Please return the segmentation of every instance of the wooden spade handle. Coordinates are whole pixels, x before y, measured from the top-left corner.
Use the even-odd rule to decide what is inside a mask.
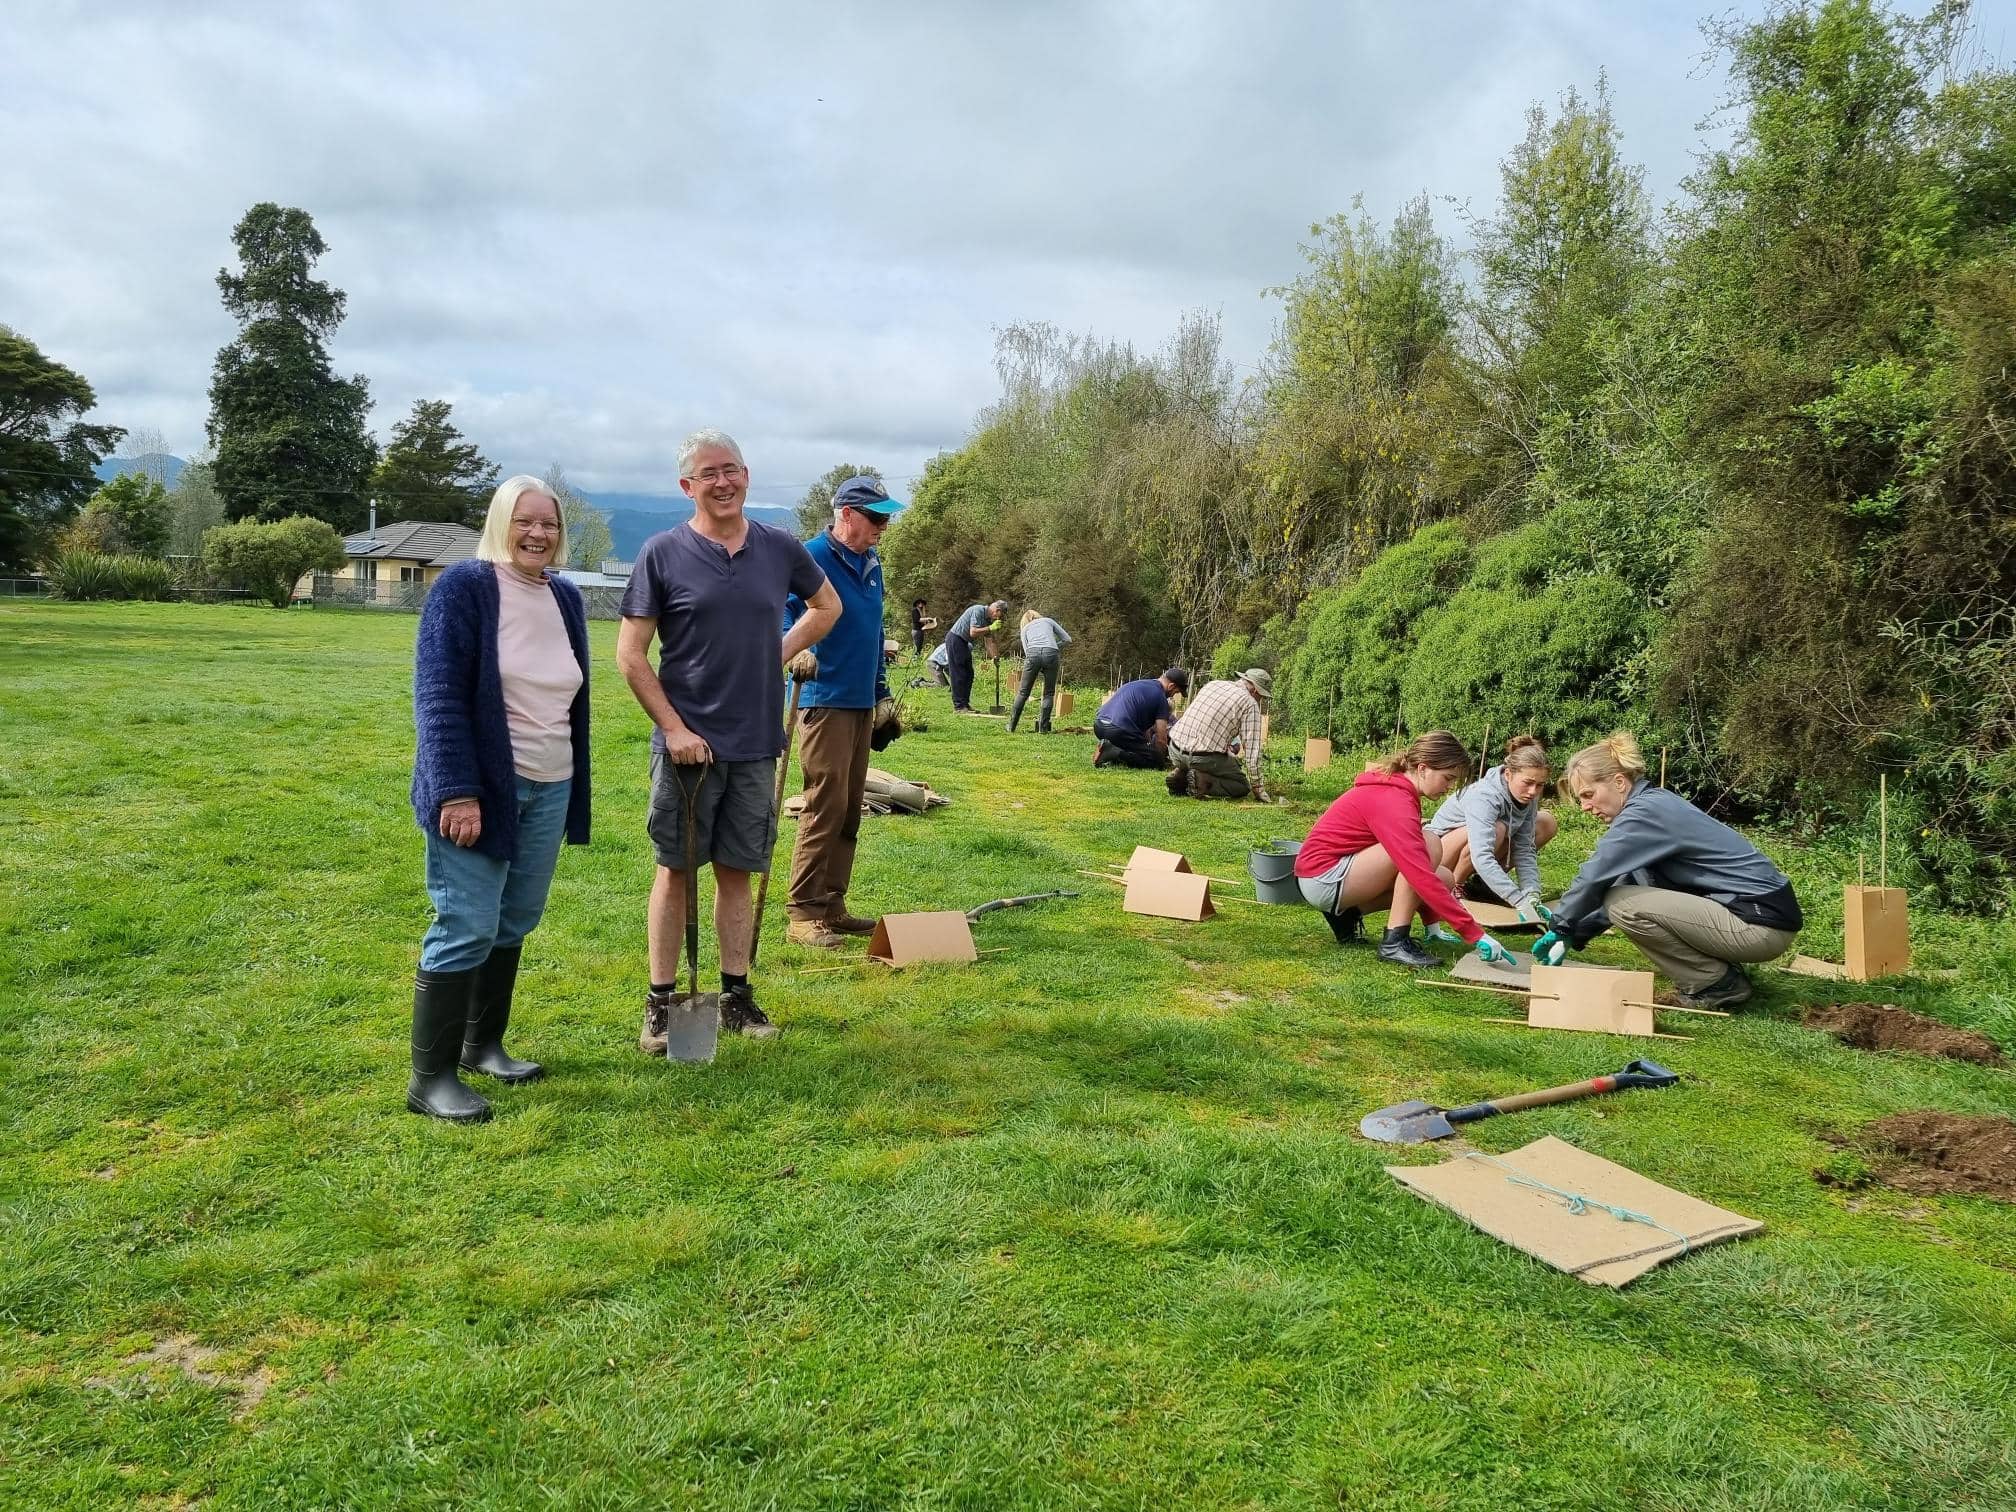
[[[1570,1101],[1610,1092],[1617,1087],[1616,1077],[1602,1076],[1575,1083],[1493,1099],[1464,1108],[1450,1110],[1447,1116],[1454,1123],[1474,1121],[1499,1114]]]

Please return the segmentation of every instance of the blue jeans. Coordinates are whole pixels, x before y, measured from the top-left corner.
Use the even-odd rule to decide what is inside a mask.
[[[498,861],[474,849],[457,846],[432,829],[426,833],[425,880],[436,917],[423,938],[420,963],[422,970],[447,972],[474,969],[486,960],[493,948],[518,945],[535,928],[542,915],[565,830],[571,781],[539,782],[517,777],[518,830],[516,852],[508,862]]]

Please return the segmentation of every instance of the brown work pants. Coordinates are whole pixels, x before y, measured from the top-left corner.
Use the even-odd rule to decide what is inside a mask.
[[[786,914],[793,920],[818,920],[843,915],[856,852],[870,749],[873,710],[818,707],[801,713],[799,743],[804,781],[803,802],[794,849]]]

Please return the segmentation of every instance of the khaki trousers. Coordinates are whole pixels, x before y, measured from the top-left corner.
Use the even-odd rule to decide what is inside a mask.
[[[787,917],[800,921],[824,919],[843,915],[856,853],[866,776],[871,750],[872,710],[819,707],[801,712],[799,742],[804,780],[804,806],[798,822],[787,903]]]
[[[1776,958],[1791,945],[1796,932],[1746,923],[1719,902],[1685,892],[1620,884],[1607,893],[1604,906],[1614,926],[1629,939],[1684,993],[1699,990],[1722,978],[1731,962],[1758,963]]]

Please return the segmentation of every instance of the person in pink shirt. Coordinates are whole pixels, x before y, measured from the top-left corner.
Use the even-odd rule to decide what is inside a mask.
[[[1377,952],[1380,959],[1420,970],[1441,964],[1412,938],[1412,923],[1417,912],[1450,926],[1487,961],[1503,959],[1508,953],[1475,922],[1454,891],[1452,873],[1441,864],[1422,823],[1421,799],[1441,797],[1466,776],[1471,765],[1465,746],[1447,731],[1433,731],[1416,738],[1405,750],[1366,769],[1317,821],[1297,854],[1295,870],[1302,896],[1325,915],[1340,944],[1359,938],[1363,912],[1387,910],[1389,922]]]

